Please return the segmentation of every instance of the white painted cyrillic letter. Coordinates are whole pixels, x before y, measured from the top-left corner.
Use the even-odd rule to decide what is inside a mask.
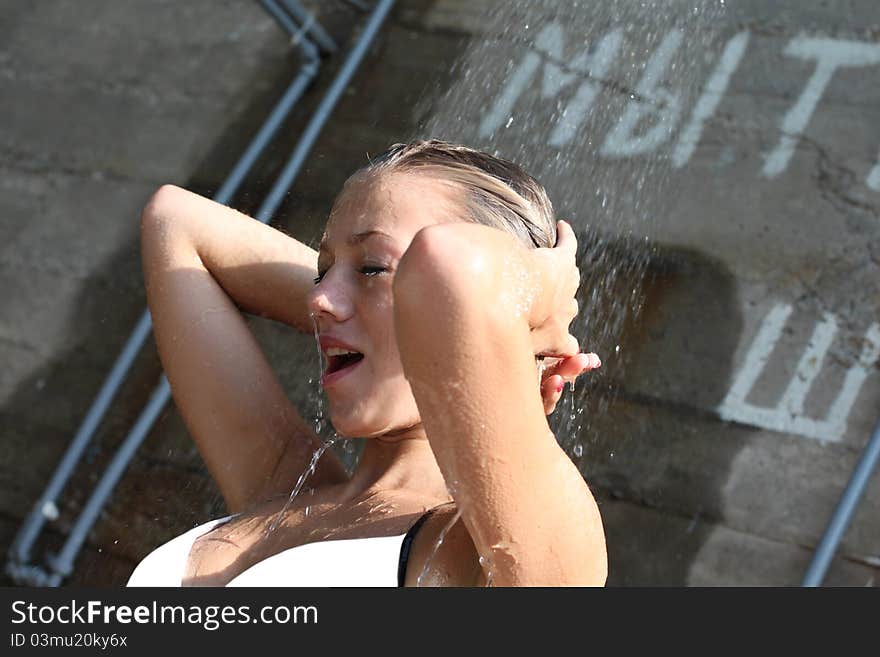
[[[605,157],[624,157],[642,154],[653,150],[670,137],[681,114],[682,101],[681,96],[659,86],[670,62],[682,40],[682,32],[676,28],[667,34],[651,58],[635,91],[641,98],[635,98],[629,102],[620,120],[607,136],[600,152]],[[635,134],[636,129],[642,121],[652,115],[656,117],[654,125],[642,134]]]
[[[767,177],[773,177],[785,171],[799,138],[806,127],[821,97],[837,68],[875,65],[880,63],[880,45],[860,42],[822,38],[797,37],[790,42],[784,54],[806,60],[816,59],[816,67],[798,100],[785,116],[781,125],[782,137],[772,152],[767,155],[762,173]]]
[[[794,374],[776,407],[759,407],[748,402],[747,398],[767,363],[781,335],[792,308],[789,304],[780,304],[773,308],[765,318],[727,395],[718,409],[721,418],[771,430],[799,435],[823,441],[840,441],[845,433],[849,414],[868,373],[880,355],[880,326],[873,324],[868,329],[858,361],[849,367],[842,385],[825,418],[821,419],[805,416],[804,401],[822,368],[824,359],[837,331],[837,319],[828,313],[817,325],[799,361]]]
[[[551,99],[578,80],[582,80],[575,95],[562,112],[561,117],[550,137],[549,143],[557,147],[568,143],[576,134],[586,117],[599,90],[598,80],[606,75],[622,43],[622,34],[619,29],[606,34],[599,42],[593,55],[587,48],[565,61],[565,39],[562,24],[554,22],[544,27],[535,39],[535,51],[528,52],[512,74],[479,126],[479,135],[484,138],[489,136],[512,119],[512,113],[517,101],[527,89],[543,64],[543,75],[540,89],[541,99]]]
[[[585,64],[583,72],[591,78],[582,82],[572,100],[568,103],[551,136],[549,142],[551,146],[559,147],[568,143],[572,140],[583,123],[600,89],[598,83],[594,81],[605,77],[613,62],[622,43],[623,38],[620,30],[614,30],[602,38],[598,45],[595,53]]]
[[[672,156],[672,163],[674,167],[679,168],[688,162],[700,140],[704,124],[715,112],[726,90],[732,75],[738,66],[747,46],[749,35],[749,31],[743,31],[731,38],[726,45],[715,69],[706,84],[694,108],[688,123],[680,135]]]

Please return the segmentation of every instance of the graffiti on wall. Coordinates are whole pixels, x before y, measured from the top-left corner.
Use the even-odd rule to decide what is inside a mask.
[[[880,355],[880,325],[873,323],[866,332],[859,357],[848,369],[836,396],[824,418],[809,417],[805,414],[804,401],[820,373],[838,329],[838,322],[833,314],[828,313],[815,325],[811,336],[804,348],[793,375],[775,406],[765,407],[750,403],[748,399],[762,373],[770,362],[792,311],[792,305],[776,304],[764,318],[748,349],[743,363],[718,411],[722,419],[739,422],[753,426],[830,442],[840,441],[845,433],[849,414],[870,369]]]
[[[655,151],[669,143],[673,165],[678,168],[687,164],[699,143],[705,123],[713,116],[746,52],[750,36],[749,31],[740,31],[727,41],[688,116],[681,93],[663,86],[662,82],[684,37],[682,30],[674,29],[667,33],[653,52],[621,116],[607,134],[599,152],[605,158],[631,157]],[[614,29],[589,47],[573,54],[567,53],[563,25],[554,21],[543,28],[513,71],[481,122],[478,133],[484,138],[510,123],[518,99],[533,87],[536,76],[540,76],[539,92],[543,100],[556,99],[569,95],[548,138],[548,144],[559,149],[575,139],[586,120],[604,81],[613,76],[615,59],[623,46],[623,33]],[[779,122],[780,136],[773,148],[765,155],[761,175],[773,179],[786,170],[799,139],[807,127],[836,72],[842,69],[880,65],[880,44],[839,39],[798,36],[790,41],[784,51],[786,56],[813,63],[813,70],[797,98]],[[869,188],[880,191],[880,157],[879,153],[877,163],[867,174],[865,182]]]

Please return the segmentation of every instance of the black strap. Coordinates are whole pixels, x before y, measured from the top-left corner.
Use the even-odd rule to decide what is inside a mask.
[[[419,529],[424,523],[440,506],[431,509],[426,512],[413,524],[404,537],[401,547],[399,558],[398,571],[398,587],[405,587],[405,582],[406,572],[411,546]]]

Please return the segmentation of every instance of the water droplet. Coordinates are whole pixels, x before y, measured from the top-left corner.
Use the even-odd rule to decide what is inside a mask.
[[[579,443],[574,445],[573,452],[575,456],[575,457],[579,458],[581,457],[583,453],[583,449],[582,445]]]

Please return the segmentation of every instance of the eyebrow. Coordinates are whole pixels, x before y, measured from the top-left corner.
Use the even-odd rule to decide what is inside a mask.
[[[392,239],[389,234],[379,230],[369,230],[360,233],[356,233],[350,236],[346,242],[348,246],[355,246],[363,242],[371,236],[382,236],[389,239]],[[326,244],[326,240],[323,239],[319,247],[319,251],[327,251],[329,250]]]

